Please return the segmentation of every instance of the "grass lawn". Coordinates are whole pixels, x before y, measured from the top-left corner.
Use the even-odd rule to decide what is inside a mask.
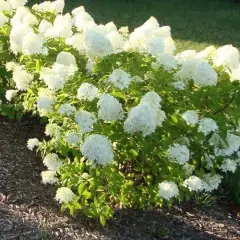
[[[128,26],[132,29],[140,25],[151,16],[155,16],[161,25],[171,25],[173,38],[176,42],[179,51],[187,49],[195,49],[199,50],[211,45],[221,46],[227,44],[232,44],[240,49],[240,3],[233,3],[232,0],[65,0],[66,4],[66,11],[72,10],[74,8],[81,5],[85,6],[86,10],[91,14],[97,23],[106,23],[113,20],[118,27],[123,26]]]

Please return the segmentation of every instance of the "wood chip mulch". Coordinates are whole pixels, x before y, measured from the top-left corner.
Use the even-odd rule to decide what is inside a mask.
[[[214,204],[210,207],[203,207],[197,208],[188,203],[181,207],[176,206],[171,209],[159,209],[152,211],[144,211],[127,209],[116,211],[114,218],[109,221],[106,227],[101,227],[96,221],[87,219],[82,216],[78,215],[73,218],[66,213],[61,213],[59,204],[54,200],[55,187],[51,186],[46,186],[41,183],[40,174],[44,169],[41,159],[33,152],[29,151],[26,147],[26,143],[29,138],[38,137],[43,137],[44,127],[34,120],[24,120],[20,122],[4,119],[0,119],[0,240],[40,240],[44,239],[69,240],[90,240],[94,239],[109,240],[147,240],[168,239],[195,240],[202,239],[207,240],[240,239],[240,219],[239,215],[240,209],[230,202],[226,201]]]

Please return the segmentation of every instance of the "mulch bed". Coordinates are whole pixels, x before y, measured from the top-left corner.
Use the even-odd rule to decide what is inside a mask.
[[[54,199],[55,187],[41,184],[40,173],[44,168],[40,157],[26,148],[26,143],[29,138],[38,137],[43,137],[44,127],[36,121],[32,121],[28,119],[20,122],[4,119],[0,119],[0,240],[8,240],[12,239],[17,240],[57,239],[70,240],[74,239],[85,240],[99,239],[108,240],[144,240],[167,239],[203,239],[207,240],[212,239],[240,239],[240,217],[237,215],[240,209],[225,200],[220,203],[215,203],[210,207],[203,207],[197,208],[190,204],[186,204],[180,207],[176,206],[171,209],[159,209],[152,211],[144,211],[127,209],[116,211],[114,218],[109,221],[106,227],[99,226],[96,221],[87,219],[82,216],[78,215],[73,218],[66,213],[60,213],[60,207]]]

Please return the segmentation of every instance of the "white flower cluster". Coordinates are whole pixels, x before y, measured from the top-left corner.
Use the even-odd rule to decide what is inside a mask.
[[[238,152],[240,148],[240,136],[234,134],[229,131],[228,131],[225,142],[217,133],[214,133],[210,139],[209,140],[209,144],[212,146],[214,146],[214,152],[216,156],[221,156],[225,157],[229,156],[229,157]]]
[[[39,146],[39,140],[36,138],[31,138],[33,139],[29,139],[27,143],[27,145],[28,149],[32,151],[34,148]]]
[[[43,111],[47,111],[45,112],[51,111],[53,106],[55,102],[55,98],[54,94],[51,90],[47,89],[40,89],[38,94],[37,103],[37,107],[40,112]]]
[[[81,140],[81,138],[80,133],[70,132],[66,134],[66,142],[70,145],[74,145],[78,144]]]
[[[218,130],[219,128],[215,121],[213,119],[209,118],[202,118],[199,122],[199,131],[203,133],[205,136],[212,132],[214,132]]]
[[[184,180],[183,185],[183,186],[187,187],[190,191],[201,191],[203,188],[203,182],[199,177],[195,176],[190,176],[188,179]]]
[[[96,98],[97,98],[98,94],[98,88],[91,84],[87,83],[83,83],[78,90],[78,92],[77,96],[79,100],[83,100],[92,101]]]
[[[195,126],[199,121],[199,117],[197,112],[192,110],[189,110],[187,111],[182,114],[182,118],[185,120],[188,125],[190,125]]]
[[[5,94],[5,98],[10,102],[11,102],[13,98],[17,95],[18,91],[19,90],[7,90]]]
[[[56,172],[62,165],[62,163],[57,154],[53,153],[50,153],[46,155],[43,160],[43,164],[51,171],[55,171]]]
[[[163,181],[163,182],[159,184],[159,197],[161,197],[167,200],[168,200],[174,197],[177,197],[179,193],[179,190],[177,186],[174,182],[170,181]]]
[[[10,20],[2,13],[1,12],[0,10],[0,28],[6,23]],[[1,3],[0,2],[0,4],[1,4]]]
[[[44,184],[56,184],[58,182],[58,178],[56,176],[56,172],[54,171],[43,171],[41,172],[42,182]]]
[[[94,114],[87,111],[81,110],[80,110],[75,113],[75,119],[80,129],[81,133],[85,133],[90,132],[93,130],[93,126],[94,124],[97,120]]]
[[[127,132],[132,134],[138,132],[142,132],[143,136],[146,136],[155,132],[157,126],[161,126],[166,117],[165,112],[160,109],[160,104],[161,98],[156,92],[152,91],[147,93],[143,96],[143,97],[140,102],[140,104],[135,107],[134,107],[129,111],[128,116],[124,123],[124,130]]]
[[[237,164],[234,160],[230,159],[224,159],[221,166],[220,165],[220,169],[224,172],[228,172],[228,171],[233,173],[235,172],[237,168]]]
[[[61,203],[66,203],[71,202],[74,198],[75,195],[74,194],[70,188],[66,187],[60,187],[62,188],[58,188],[56,194],[55,199]]]
[[[111,74],[109,77],[108,82],[112,83],[114,86],[122,90],[126,88],[128,88],[129,85],[131,81],[131,79],[130,75],[121,69],[115,69]]]
[[[49,2],[51,1],[46,1],[42,3],[38,4],[35,4],[33,7],[33,9],[41,12],[46,12],[50,11],[49,12],[61,13],[63,12],[64,4],[65,6],[64,0],[55,0],[57,1]]]
[[[99,100],[97,104],[99,110],[98,111],[98,117],[106,121],[115,121],[123,118],[124,116],[124,112],[122,106],[117,99],[112,96],[109,94],[102,94],[99,98]]]
[[[58,138],[60,134],[60,127],[56,124],[54,123],[50,123],[46,125],[45,132],[46,136],[54,137]]]
[[[66,103],[64,104],[62,104],[59,109],[60,116],[61,115],[65,115],[69,117],[73,115],[76,111],[76,108],[70,104]]]
[[[144,53],[149,53],[156,56],[166,53],[172,54],[175,50],[175,46],[173,41],[171,37],[170,27],[166,26],[160,27],[158,21],[153,17],[152,16],[149,20],[144,23],[141,27],[137,28],[130,34],[129,39],[126,43],[125,45],[125,49],[127,50],[131,49]]]
[[[31,13],[27,8],[23,7],[18,7],[15,14],[11,20],[12,30],[11,28],[10,36],[10,40],[11,50],[16,54],[20,52],[22,52],[26,55],[39,54],[44,54],[44,55],[48,54],[48,50],[44,45],[45,41],[43,37],[42,37],[40,33],[35,33],[33,28],[32,27],[32,26],[36,26],[38,23],[36,16]]]
[[[20,90],[24,91],[28,89],[32,80],[33,80],[33,75],[27,72],[23,66],[15,66],[13,72],[13,81],[15,82],[16,86],[17,89]]]
[[[187,146],[185,145],[181,145],[177,143],[174,144],[169,148],[168,152],[168,156],[170,160],[175,160],[177,163],[182,165],[189,161],[190,156],[190,152]]]
[[[57,56],[56,62],[52,65],[52,68],[44,67],[41,68],[40,75],[40,79],[44,80],[49,89],[54,90],[58,90],[63,88],[65,83],[70,77],[74,75],[74,74],[77,70],[77,66],[75,57],[71,54],[67,52],[60,52]]]
[[[84,143],[82,144],[80,149],[84,157],[88,158],[89,160],[101,165],[105,165],[110,164],[114,157],[113,155],[112,146],[108,139],[105,136],[97,134],[92,134],[94,135],[91,135],[86,138]]]
[[[218,175],[220,174],[216,174],[212,176],[210,175],[212,174],[206,174],[204,178],[203,184],[203,188],[206,192],[210,192],[217,189],[219,186],[222,180],[222,176]]]
[[[217,83],[217,74],[214,69],[210,66],[210,64],[203,60],[195,57],[196,58],[191,58],[187,60],[183,60],[180,58],[181,65],[180,70],[175,73],[175,79],[180,80],[184,82],[186,82],[190,80],[193,80],[194,84],[198,86],[215,86]]]

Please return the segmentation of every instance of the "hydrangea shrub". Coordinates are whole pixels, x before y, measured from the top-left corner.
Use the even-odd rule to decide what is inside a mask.
[[[27,145],[30,150],[37,149],[41,154],[46,170],[41,173],[43,184],[57,184],[56,200],[62,204],[62,209],[69,209],[72,215],[78,209],[89,217],[99,218],[102,224],[113,215],[114,208],[137,207],[145,209],[166,204],[170,206],[176,201],[180,202],[189,198],[196,193],[210,192],[218,188],[223,174],[227,172],[234,173],[240,164],[240,83],[240,59],[238,50],[230,44],[217,49],[211,46],[200,52],[189,50],[177,54],[169,26],[161,26],[153,16],[130,34],[127,27],[117,28],[113,22],[99,26],[83,7],[76,8],[71,13],[63,14],[64,1],[44,2],[31,8],[24,7],[26,0],[0,0],[1,66],[3,72],[1,90],[5,96],[0,111],[5,112],[11,108],[35,114],[48,119],[45,132],[47,138],[41,142],[36,138],[28,140]]]

